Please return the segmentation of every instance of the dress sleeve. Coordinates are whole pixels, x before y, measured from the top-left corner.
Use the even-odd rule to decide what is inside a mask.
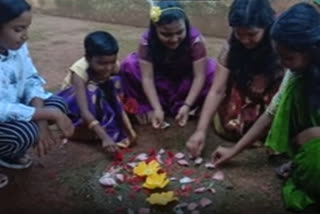
[[[30,104],[31,100],[36,97],[44,100],[45,99],[49,98],[52,94],[48,92],[45,91],[43,86],[46,82],[38,73],[38,72],[33,63],[26,44],[25,44],[21,51],[21,55],[23,63],[23,70],[25,81],[23,93],[24,103],[26,104]]]
[[[151,62],[152,60],[152,59],[149,53],[149,48],[147,39],[143,36],[142,37],[139,44],[138,51],[139,58],[146,61]]]
[[[20,121],[29,121],[31,120],[36,109],[33,107],[22,104],[12,103],[4,102],[0,102],[0,110],[1,108],[0,115],[0,122],[5,122],[17,120]]]
[[[200,35],[196,37],[192,43],[192,60],[195,61],[196,61],[207,56],[207,52],[205,42],[204,36]]]
[[[267,113],[273,116],[274,116],[276,112],[281,99],[284,91],[288,84],[291,78],[293,77],[293,73],[291,71],[287,70],[285,75],[283,79],[279,89],[275,96],[273,97],[271,102],[268,107],[266,111],[267,111]]]

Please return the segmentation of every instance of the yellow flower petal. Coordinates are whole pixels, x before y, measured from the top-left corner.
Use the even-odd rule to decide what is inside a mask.
[[[160,167],[159,163],[156,161],[154,160],[147,164],[145,162],[141,162],[133,169],[133,173],[138,176],[142,177],[147,176],[154,174],[155,174],[159,171]]]
[[[150,11],[150,19],[155,23],[159,21],[160,17],[162,12],[160,7],[156,6],[153,6]]]
[[[156,193],[152,194],[149,198],[146,199],[149,203],[155,205],[153,204],[162,205],[166,205],[170,202],[175,201],[173,200],[178,200],[177,196],[176,198],[173,191],[168,191],[170,192]]]
[[[147,177],[147,178],[144,184],[143,183],[143,187],[150,189],[163,188],[167,186],[169,182],[169,180],[166,175],[166,173],[161,173],[163,174],[153,174]]]

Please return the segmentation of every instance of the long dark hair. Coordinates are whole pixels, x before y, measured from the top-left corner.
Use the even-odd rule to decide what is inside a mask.
[[[279,72],[282,68],[280,64],[279,58],[274,50],[273,50],[269,34],[269,30],[274,20],[274,10],[272,9],[268,0],[235,0],[232,5],[229,14],[229,25],[232,27],[244,27],[253,28],[255,27],[264,29],[265,31],[264,35],[258,46],[253,49],[248,49],[242,45],[240,41],[236,37],[234,31],[229,42],[230,48],[227,60],[227,65],[231,72],[231,79],[236,82],[237,86],[241,89],[247,89],[254,76],[258,74],[262,74],[266,76],[271,84],[277,77]]]
[[[150,30],[148,38],[149,49],[148,52],[152,59],[155,64],[161,64],[164,60],[166,53],[167,49],[158,38],[156,30],[156,26],[162,25],[169,24],[175,21],[182,19],[185,21],[186,31],[186,37],[182,43],[175,51],[175,57],[179,57],[181,55],[186,53],[190,53],[191,46],[190,31],[190,26],[188,18],[184,11],[172,9],[173,10],[164,11],[161,15],[159,20],[156,24],[151,20],[149,27]],[[177,7],[182,9],[182,5],[175,1],[160,1],[157,5],[161,10],[172,7]],[[191,60],[191,53],[190,58]]]
[[[23,13],[26,11],[30,11],[31,10],[31,6],[24,0],[0,0],[0,28],[5,24],[18,17]]]
[[[303,87],[309,104],[309,108],[312,112],[317,111],[320,107],[320,15],[314,7],[306,3],[300,3],[290,8],[286,13],[282,14],[273,26],[271,30],[271,37],[274,41],[290,50],[310,56],[311,63],[310,61],[309,71],[303,73],[305,79]]]

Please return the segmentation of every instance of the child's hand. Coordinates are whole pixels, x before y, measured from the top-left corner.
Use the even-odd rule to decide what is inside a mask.
[[[156,129],[162,128],[161,127],[164,121],[164,112],[161,110],[154,110],[152,120],[152,126]]]
[[[185,105],[183,105],[179,110],[177,115],[175,119],[178,123],[178,125],[182,127],[186,125],[189,117],[189,106]]]
[[[200,156],[205,144],[205,133],[201,131],[196,131],[188,140],[186,144],[187,149],[189,153],[190,153],[193,158],[199,157]]]
[[[113,153],[117,151],[118,151],[118,146],[113,142],[108,141],[110,140],[103,140],[102,143],[102,147],[104,151],[109,153]]]
[[[57,117],[56,122],[59,128],[62,132],[64,137],[71,137],[73,134],[75,129],[73,125],[71,120],[63,113],[61,111],[57,110]]]
[[[37,153],[39,157],[41,157],[47,154],[50,149],[50,146],[55,144],[56,142],[56,141],[48,127],[47,123],[43,124],[39,124],[39,141],[36,147]]]
[[[131,144],[132,143],[136,142],[137,139],[137,135],[135,131],[133,130],[131,130],[129,136]]]

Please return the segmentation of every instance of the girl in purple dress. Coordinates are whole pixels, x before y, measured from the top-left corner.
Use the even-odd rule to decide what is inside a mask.
[[[204,41],[204,39],[199,31],[195,28],[190,26],[186,13],[178,2],[172,1],[160,1],[156,6],[152,6],[151,11],[151,20],[149,30],[143,34],[139,46],[138,53],[132,53],[122,63],[120,72],[122,77],[122,83],[125,96],[124,103],[126,110],[130,113],[135,115],[139,123],[144,124],[151,122],[154,128],[161,128],[164,124],[164,118],[166,115],[175,117],[177,123],[181,126],[186,125],[189,115],[192,110],[199,109],[211,85],[213,79],[216,62],[208,58]],[[132,104],[136,105],[132,109]]]
[[[135,139],[136,135],[125,112],[123,110],[118,96],[120,92],[119,77],[111,77],[111,74],[116,70],[117,64],[118,43],[112,35],[106,32],[98,31],[89,34],[85,39],[84,43],[85,47],[85,57],[77,61],[70,69],[69,75],[66,78],[64,84],[64,90],[59,93],[59,96],[63,97],[67,103],[74,117],[73,122],[76,127],[76,132],[74,138],[81,140],[85,140],[96,139],[101,140],[103,149],[109,152],[115,152],[120,147],[127,147]]]

